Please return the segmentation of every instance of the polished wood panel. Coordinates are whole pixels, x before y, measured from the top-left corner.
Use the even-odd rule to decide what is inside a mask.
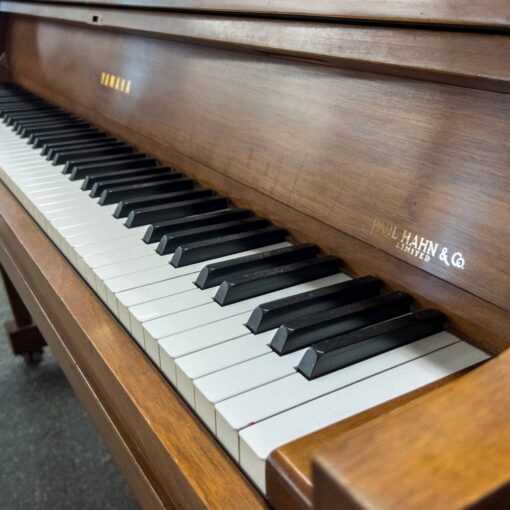
[[[339,442],[321,456],[314,468],[315,503],[317,510],[367,508],[423,510],[434,508],[462,509],[469,508],[508,509],[510,498],[510,396],[508,390],[510,383],[510,352],[505,352],[497,358],[459,379],[382,417],[345,434]]]
[[[29,310],[86,406],[90,406],[90,412],[120,465],[145,508],[266,508],[264,501],[229,458],[140,350],[129,336],[4,186],[0,184],[0,263],[8,273]]]
[[[506,316],[496,308],[509,309],[510,274],[506,270],[510,247],[506,225],[510,212],[506,196],[510,141],[510,127],[506,121],[510,108],[509,95],[308,65],[265,57],[95,30],[18,17],[13,24],[10,53],[15,80],[81,114],[117,134],[225,191],[259,211],[262,203],[286,213],[282,221],[311,238],[321,237],[320,244],[344,258],[356,273],[375,272],[391,284],[411,289],[423,304],[433,302],[448,311],[455,326],[497,350],[508,342],[502,321],[479,321],[482,307],[495,316]],[[461,250],[467,262],[464,270],[444,266],[438,256],[428,263],[400,251],[392,238],[371,231],[376,216],[448,247],[451,253]],[[133,80],[130,96],[100,85],[99,78],[106,71]],[[470,293],[494,304],[465,308],[457,305],[472,300]],[[426,272],[470,292],[466,294],[428,278]],[[305,222],[292,221],[298,213],[304,214]],[[330,236],[321,235],[327,224],[332,228]],[[408,263],[395,265],[395,256]],[[423,271],[409,271],[410,263]]]
[[[89,7],[66,7],[16,2],[2,2],[2,9],[8,12],[91,25],[93,18],[102,30],[118,30],[211,46],[219,46],[260,53],[278,54],[333,66],[370,71],[510,93],[510,69],[500,64],[510,58],[510,37],[501,35],[407,29],[397,29],[341,24],[246,18],[107,9],[95,10]]]
[[[312,2],[304,0],[145,0],[94,0],[94,4],[107,6],[136,7],[177,10],[191,10],[248,14],[260,14],[278,16],[322,17],[355,20],[366,20],[401,23],[411,23],[493,28],[506,30],[510,29],[510,7],[506,0],[389,0],[382,1],[378,0],[323,0],[319,2]],[[51,0],[55,3],[76,4],[90,4],[83,0]]]
[[[32,318],[26,307],[15,288],[11,280],[3,268],[0,265],[0,272],[1,276],[14,319],[5,323],[6,330],[13,354],[26,356],[27,361],[35,361],[41,359],[39,355],[46,343],[39,330],[33,322]]]
[[[266,483],[268,500],[274,507],[280,510],[309,510],[313,508],[314,483],[312,477],[312,463],[319,454],[325,450],[329,450],[346,433],[399,407],[463,376],[470,370],[465,370],[383,404],[287,444],[275,450],[269,457],[266,472]]]

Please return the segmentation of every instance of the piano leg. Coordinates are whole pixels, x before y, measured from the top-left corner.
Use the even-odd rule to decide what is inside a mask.
[[[47,344],[46,343],[38,328],[34,325],[31,317],[15,288],[5,271],[0,267],[1,274],[15,320],[6,322],[5,326],[12,350],[15,355],[22,355],[29,366],[42,362],[43,347]]]

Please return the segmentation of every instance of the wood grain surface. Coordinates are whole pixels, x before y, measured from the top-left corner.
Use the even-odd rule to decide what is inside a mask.
[[[147,10],[139,11],[78,6],[65,6],[3,1],[1,9],[8,12],[89,25],[95,16],[97,26],[104,30],[119,30],[196,44],[231,48],[239,51],[275,54],[332,66],[369,71],[504,92],[510,92],[510,68],[500,63],[510,59],[510,37],[492,34],[396,28],[291,20],[280,20],[189,14],[165,13]]]
[[[399,407],[463,376],[470,370],[465,370],[368,410],[285,445],[273,451],[269,458],[266,469],[267,491],[267,496],[271,504],[280,510],[311,510],[314,506],[314,482],[312,478],[312,465],[317,456],[325,451],[329,451],[346,433],[376,418],[384,415]]]
[[[133,340],[119,324],[4,186],[0,184],[0,263],[12,280],[34,319],[97,425],[103,437],[129,481],[144,508],[262,508],[266,506],[262,498],[141,351]]]
[[[510,500],[510,400],[508,389],[510,382],[510,352],[507,352],[451,383],[390,413],[345,434],[340,441],[320,457],[314,468],[315,509],[319,510],[364,508],[424,510],[433,508],[464,509],[469,508],[508,509]]]
[[[485,83],[507,82],[507,68],[499,65],[507,53],[507,39],[499,35],[426,32],[389,28],[385,34],[378,28],[337,26],[338,39],[329,46],[322,36],[305,41],[311,25],[249,20],[230,20],[239,30],[224,31],[227,20],[181,14],[165,18],[170,40],[20,16],[13,18],[7,47],[15,81],[76,113],[232,198],[237,205],[248,207],[286,227],[298,240],[316,242],[327,252],[341,256],[349,273],[379,275],[391,288],[409,291],[421,306],[437,306],[448,315],[452,329],[495,354],[509,346],[510,276],[506,268],[510,253],[508,165],[510,161],[510,94],[472,88],[477,69]],[[0,239],[8,239],[11,266],[18,264],[19,281],[42,302],[38,314],[40,323],[47,313],[56,338],[66,338],[62,363],[79,367],[76,385],[86,388],[83,399],[94,409],[104,408],[97,421],[132,470],[131,475],[143,496],[162,505],[219,507],[238,499],[254,508],[265,504],[85,285],[32,224],[15,209],[11,199],[6,210],[15,223],[0,229]],[[300,453],[293,444],[274,454],[284,466],[277,476],[290,482],[290,500],[306,504],[310,501],[310,460],[319,448],[364,419],[354,419],[312,436]],[[412,56],[420,53],[420,44],[413,46],[413,32],[426,47],[420,60],[428,71],[442,68],[445,75],[455,75],[465,87],[381,74],[402,60],[418,72]],[[405,230],[439,246],[429,262],[401,251],[397,245]],[[353,67],[363,54],[372,61],[372,72],[321,65],[312,64],[309,57],[329,50],[330,58]],[[130,95],[100,84],[101,73],[109,73],[131,81]],[[190,451],[176,439],[184,426],[187,444],[198,437],[197,446]],[[465,269],[452,267],[450,256],[462,252]],[[271,48],[285,48],[276,55],[246,53]],[[450,59],[453,45],[463,58]],[[447,247],[449,267],[439,255]],[[498,39],[500,53],[491,53],[490,48]],[[117,349],[124,349],[122,359],[114,359]],[[466,47],[457,48],[459,37],[464,37]],[[118,26],[133,15],[127,11]],[[210,465],[221,466],[214,475]],[[82,300],[91,308],[79,309]],[[265,27],[258,36],[254,27]],[[56,311],[67,310],[61,318]]]
[[[122,126],[122,134],[131,133],[131,143],[149,139],[168,157],[176,153],[248,188],[254,189],[288,207],[417,267],[502,308],[509,310],[510,274],[506,269],[510,248],[507,224],[510,219],[507,167],[510,160],[510,126],[506,120],[510,109],[510,95],[309,65],[284,60],[89,29],[62,24],[18,18],[13,25],[9,48],[14,78],[50,98],[54,98],[78,112],[92,112],[94,122]],[[438,244],[436,256],[428,262],[400,251],[395,240],[372,229],[376,217]],[[101,72],[108,72],[133,80],[130,96],[100,85]],[[461,252],[466,260],[464,270],[445,265],[439,258],[444,247],[450,254]],[[210,178],[212,171],[204,171],[202,177]]]
[[[209,12],[256,14],[279,16],[319,17],[354,20],[368,20],[376,22],[432,24],[509,30],[510,26],[510,6],[506,0],[368,0],[361,2],[357,0],[323,0],[319,2],[312,2],[305,0],[133,0],[94,0],[94,2],[81,0],[51,0],[56,3],[125,7],[135,7],[148,9],[193,10]]]

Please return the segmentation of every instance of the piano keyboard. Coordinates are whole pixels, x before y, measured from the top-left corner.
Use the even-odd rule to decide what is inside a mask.
[[[0,176],[6,185],[228,451],[259,488],[265,491],[265,463],[272,449],[488,359],[488,355],[444,330],[445,318],[436,310],[413,311],[411,297],[401,292],[384,292],[382,281],[370,276],[352,279],[343,273],[340,259],[322,255],[316,246],[292,242],[285,230],[229,202],[211,190],[198,187],[192,179],[55,106],[14,85],[0,86]]]

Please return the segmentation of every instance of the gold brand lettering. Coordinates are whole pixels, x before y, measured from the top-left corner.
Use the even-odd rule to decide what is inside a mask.
[[[124,77],[119,76],[114,74],[102,71],[100,75],[100,84],[106,87],[120,92],[126,94],[130,94],[131,90],[131,81]]]

